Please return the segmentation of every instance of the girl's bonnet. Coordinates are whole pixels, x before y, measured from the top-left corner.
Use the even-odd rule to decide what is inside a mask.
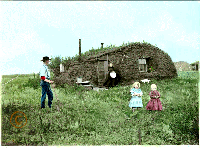
[[[154,88],[157,89],[157,86],[154,84],[152,84],[151,87],[152,90]]]
[[[134,89],[137,84],[140,89],[140,83],[139,82],[135,82],[132,86]]]

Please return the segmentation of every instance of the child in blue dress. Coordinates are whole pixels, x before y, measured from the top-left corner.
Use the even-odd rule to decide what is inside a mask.
[[[135,82],[133,85],[133,87],[130,92],[131,92],[132,97],[129,104],[129,106],[131,109],[132,107],[133,113],[136,108],[138,108],[136,109],[143,107],[142,100],[142,96],[143,94],[140,88],[140,83],[139,82]]]

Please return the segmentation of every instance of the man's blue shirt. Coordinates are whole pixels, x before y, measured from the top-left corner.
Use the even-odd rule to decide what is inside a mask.
[[[43,64],[41,68],[40,69],[40,77],[43,76],[45,76],[45,78],[50,79],[50,72],[47,65]]]

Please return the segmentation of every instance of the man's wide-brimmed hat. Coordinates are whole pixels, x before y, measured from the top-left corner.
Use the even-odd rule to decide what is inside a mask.
[[[51,60],[51,58],[50,60],[48,56],[46,56],[44,57],[43,58],[41,61]]]

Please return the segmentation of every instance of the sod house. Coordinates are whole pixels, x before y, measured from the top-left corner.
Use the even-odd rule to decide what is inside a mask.
[[[178,62],[174,62],[175,68],[176,66],[177,71],[192,71],[192,66],[188,63],[184,61],[180,61]]]
[[[96,55],[92,55],[86,58],[80,58],[81,60],[71,63],[68,69],[62,66],[61,69],[62,69],[58,78],[59,81],[64,84],[65,83],[72,85],[77,82],[77,78],[81,77],[83,81],[88,81],[95,86],[104,87],[103,84],[105,81],[106,76],[108,72],[108,69],[111,63],[117,73],[120,77],[120,85],[130,85],[134,81],[139,81],[145,78],[151,79],[152,78],[159,79],[172,78],[177,76],[177,71],[174,64],[171,59],[169,55],[160,49],[148,43],[141,43],[137,42],[135,43],[131,43],[128,45],[117,47],[107,50],[105,50],[100,53]],[[79,47],[79,57],[81,54]],[[103,43],[102,46],[103,49]],[[65,63],[62,64],[65,65]],[[80,43],[79,46],[80,47]]]
[[[195,61],[197,62],[191,63],[192,69],[194,71],[198,71],[199,69],[199,61]]]

